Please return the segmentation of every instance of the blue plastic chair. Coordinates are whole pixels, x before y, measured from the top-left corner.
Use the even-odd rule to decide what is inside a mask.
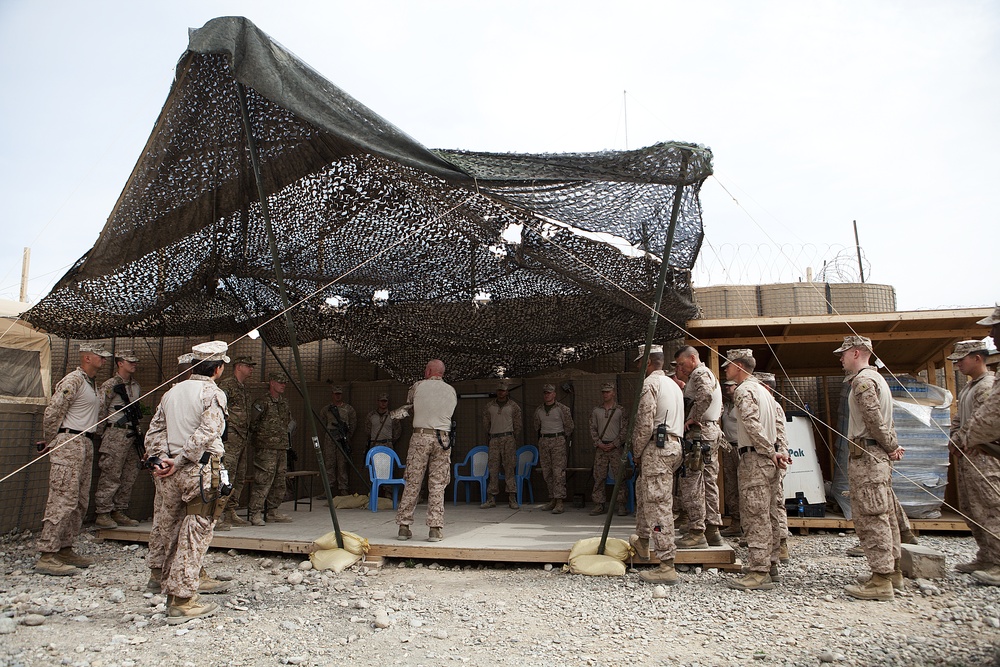
[[[466,482],[466,503],[471,502],[470,487],[473,482],[479,482],[481,491],[482,503],[486,503],[487,493],[487,486],[489,474],[488,461],[488,446],[478,446],[470,450],[463,462],[454,464],[453,469],[454,473],[453,504],[457,506],[458,491],[460,483]],[[469,474],[464,475],[459,472],[462,467],[468,467]]]
[[[630,477],[623,480],[627,487],[626,500],[626,507],[630,515],[635,512],[635,493],[636,471],[631,452],[627,452],[627,465],[632,469],[632,473]],[[606,481],[606,485],[614,486],[616,480],[609,472]],[[617,502],[617,499],[612,499],[612,502]]]
[[[372,448],[367,452],[365,464],[368,468],[371,484],[369,507],[372,512],[377,512],[378,506],[378,491],[381,486],[391,486],[393,497],[393,508],[397,509],[399,487],[403,487],[406,483],[402,477],[393,477],[394,472],[397,468],[401,470],[406,467],[401,463],[398,455],[392,448],[384,446],[377,446]]]
[[[531,476],[533,468],[538,464],[539,454],[537,447],[530,445],[526,445],[521,447],[516,451],[517,471],[515,478],[517,492],[517,504],[523,505],[523,492],[524,486],[526,483],[530,502],[534,503],[533,491],[531,483]],[[505,478],[501,472],[500,479]]]

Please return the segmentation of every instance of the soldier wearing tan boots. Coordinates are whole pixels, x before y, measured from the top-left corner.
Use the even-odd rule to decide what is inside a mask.
[[[543,403],[536,408],[533,420],[534,429],[538,438],[539,462],[550,499],[544,509],[558,515],[564,512],[564,501],[566,497],[566,472],[568,457],[567,442],[574,429],[574,422],[569,408],[556,400],[555,385],[546,383],[543,387]]]
[[[35,566],[35,572],[51,575],[72,575],[93,564],[94,560],[76,553],[72,548],[89,505],[94,449],[92,440],[96,426],[100,402],[94,377],[110,355],[101,344],[81,343],[80,348],[80,365],[56,384],[43,416],[44,442],[38,443],[49,456],[50,463],[48,495],[41,532],[36,544],[41,555]]]
[[[426,472],[428,480],[428,501],[426,523],[429,528],[428,541],[437,542],[443,540],[444,512],[444,491],[450,480],[452,439],[451,432],[452,419],[457,403],[456,390],[444,381],[445,365],[440,359],[428,361],[424,371],[424,379],[413,384],[408,393],[406,405],[392,413],[394,417],[403,418],[412,407],[413,415],[413,430],[408,449],[404,476],[405,486],[396,514],[398,528],[397,539],[406,540],[411,538],[414,512]]]
[[[212,540],[214,525],[225,508],[228,477],[222,465],[224,449],[221,437],[225,427],[226,395],[216,384],[229,360],[226,342],[213,341],[194,346],[195,362],[189,379],[174,386],[163,397],[151,422],[146,442],[149,466],[154,476],[158,501],[147,561],[151,569],[151,584],[158,580],[162,591],[168,595],[167,624],[177,624],[212,615],[219,609],[219,604],[200,601],[199,593],[205,586],[204,557]],[[225,587],[225,583],[218,586],[210,586],[220,593]]]
[[[591,438],[595,448],[593,472],[594,484],[592,497],[596,507],[589,513],[593,516],[604,514],[607,510],[605,503],[607,479],[617,479],[622,460],[622,449],[626,432],[626,422],[623,408],[616,400],[615,385],[611,381],[601,385],[602,402],[593,409],[589,422]],[[626,494],[624,486],[619,491],[617,502],[617,514],[624,517],[628,514],[626,506]]]
[[[774,401],[775,424],[777,436],[775,449],[783,456],[786,466],[792,466],[793,460],[789,451],[789,445],[787,437],[786,416],[782,407],[774,395],[776,391],[776,379],[774,374],[763,372],[755,372],[754,375],[768,391]],[[779,468],[774,501],[772,508],[773,520],[777,521],[780,535],[779,548],[779,563],[786,564],[790,559],[787,541],[788,532],[787,513],[785,506],[784,481],[787,468]]]
[[[846,585],[845,592],[850,596],[865,600],[892,600],[895,589],[902,589],[903,583],[899,565],[900,549],[899,529],[894,519],[891,486],[892,461],[902,460],[904,449],[898,445],[892,414],[892,401],[888,384],[870,362],[873,352],[871,340],[861,336],[848,336],[834,353],[839,355],[851,387],[848,397],[849,419],[847,437],[849,444],[848,476],[854,525],[872,572],[870,577],[857,585]]]
[[[748,573],[740,579],[727,579],[726,585],[741,590],[768,590],[773,588],[778,571],[780,544],[780,527],[773,511],[779,476],[777,471],[786,465],[784,456],[776,449],[777,438],[775,402],[768,392],[752,374],[756,365],[751,349],[728,350],[724,366],[727,380],[738,382],[734,400],[738,423],[738,453],[740,457],[738,473],[742,525],[748,548]]]
[[[287,452],[290,447],[289,434],[293,424],[288,403],[283,395],[289,378],[284,373],[272,371],[268,377],[268,393],[256,400],[251,409],[250,428],[254,436],[253,485],[248,503],[251,522],[253,526],[263,526],[267,523],[287,523],[292,521],[291,517],[282,513],[278,509],[286,496]],[[264,514],[267,509],[266,520]]]
[[[236,514],[248,470],[250,431],[251,395],[246,383],[252,375],[256,363],[251,356],[236,357],[233,366],[233,374],[220,382],[219,387],[226,393],[228,410],[224,442],[225,453],[223,463],[229,473],[233,489],[229,497],[222,519],[216,526],[215,531],[227,531],[234,527],[241,527],[251,525]]]
[[[349,472],[351,445],[356,428],[357,420],[355,408],[343,401],[343,388],[340,384],[332,387],[331,402],[322,409],[320,416],[327,432],[323,439],[323,455],[327,468],[327,475],[331,485],[336,482],[339,496],[349,495]]]
[[[673,523],[673,480],[682,458],[681,444],[684,416],[683,394],[677,384],[663,372],[664,354],[661,346],[652,346],[644,372],[645,377],[638,407],[631,446],[634,461],[640,472],[636,485],[636,532],[628,540],[641,560],[648,560],[652,551],[661,562],[657,568],[641,572],[639,576],[647,582],[671,585],[678,583],[674,562],[676,550]],[[635,361],[640,364],[645,349],[640,347],[639,356]]]
[[[96,527],[109,529],[124,526],[128,527],[137,526],[139,522],[127,515],[133,487],[139,471],[139,459],[135,445],[135,438],[141,437],[136,428],[141,417],[141,408],[137,402],[142,393],[140,385],[133,379],[139,359],[131,350],[121,350],[115,355],[116,373],[103,383],[99,392],[100,404],[98,419],[102,422],[97,428],[97,435],[101,437],[98,458],[100,472],[95,495]],[[126,412],[126,405],[131,416],[136,417],[134,425]]]
[[[959,369],[970,375],[981,370],[980,379],[965,397],[967,409],[963,412],[962,395],[959,400],[960,429],[958,435],[963,455],[959,462],[959,473],[965,472],[964,478],[969,482],[964,485],[959,477],[960,500],[965,497],[970,515],[980,526],[971,530],[980,548],[976,559],[971,563],[955,568],[967,572],[969,567],[977,568],[972,573],[973,579],[982,584],[1000,586],[1000,542],[996,539],[1000,532],[1000,500],[997,493],[1000,465],[996,452],[1000,442],[1000,368],[991,379],[974,359],[967,362],[960,361]],[[992,314],[976,323],[989,327],[994,343],[1000,342],[1000,304]],[[986,380],[993,379],[993,385],[989,394],[975,388]],[[988,444],[993,453],[989,456],[982,446]],[[979,474],[969,471],[973,464],[978,468]]]
[[[488,403],[482,414],[484,428],[488,436],[488,462],[489,476],[487,499],[480,507],[484,509],[496,507],[496,496],[499,492],[499,474],[502,466],[505,476],[505,486],[508,496],[508,505],[510,509],[518,509],[516,486],[517,463],[516,456],[517,442],[520,441],[523,428],[521,406],[509,397],[510,381],[506,379],[500,379],[496,388],[496,398]]]
[[[687,345],[675,353],[677,375],[684,381],[683,394],[688,408],[684,424],[686,440],[691,443],[683,475],[678,480],[680,501],[687,518],[686,535],[676,543],[679,548],[698,549],[724,545],[724,541],[720,532],[722,521],[719,505],[718,477],[719,473],[719,451],[722,440],[720,425],[722,409],[722,393],[719,381],[708,367],[700,361],[698,350]]]

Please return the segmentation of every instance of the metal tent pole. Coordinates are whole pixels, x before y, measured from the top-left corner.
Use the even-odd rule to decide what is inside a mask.
[[[682,198],[690,153],[684,149],[672,207],[670,222],[661,260],[661,268],[656,290],[654,305],[651,311],[646,335],[644,351],[640,368],[645,370],[656,327],[664,290],[666,277],[669,267],[669,260]],[[625,465],[635,426],[639,401],[642,395],[643,379],[641,375],[636,385],[632,407],[623,448],[623,452],[611,497],[597,554],[604,554],[612,519],[624,473]]]
[[[267,200],[262,180],[258,152],[251,125],[244,86],[236,81],[239,103],[263,218],[274,268],[275,278],[283,306],[286,327],[292,348],[302,394],[309,409],[307,415],[312,435],[312,441],[324,489],[328,502],[338,548],[344,548],[343,538],[336,513],[331,489],[324,462],[317,430],[298,345],[294,321],[290,313],[290,303],[288,297],[274,230],[271,222]]]

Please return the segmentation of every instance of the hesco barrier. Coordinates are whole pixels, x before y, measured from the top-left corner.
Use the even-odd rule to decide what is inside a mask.
[[[801,282],[752,286],[744,285],[722,285],[693,288],[700,319],[733,319],[782,316],[894,312],[896,308],[896,296],[894,286],[881,284]]]

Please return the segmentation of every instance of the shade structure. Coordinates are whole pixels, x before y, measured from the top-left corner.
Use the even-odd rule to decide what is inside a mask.
[[[404,382],[419,377],[428,358],[444,359],[451,379],[527,374],[535,370],[621,349],[642,342],[676,188],[683,190],[657,339],[677,338],[684,322],[695,314],[689,277],[702,240],[700,188],[713,169],[710,149],[690,143],[662,143],[632,151],[527,155],[427,149],[332,84],[244,18],[226,16],[192,32],[166,102],[149,139],[97,242],[25,317],[36,326],[67,337],[241,334],[258,327],[270,344],[288,345],[278,292],[240,112],[237,82],[246,88],[252,131],[260,151],[261,174],[300,342],[332,338]],[[628,241],[640,252],[623,252],[607,235]]]

